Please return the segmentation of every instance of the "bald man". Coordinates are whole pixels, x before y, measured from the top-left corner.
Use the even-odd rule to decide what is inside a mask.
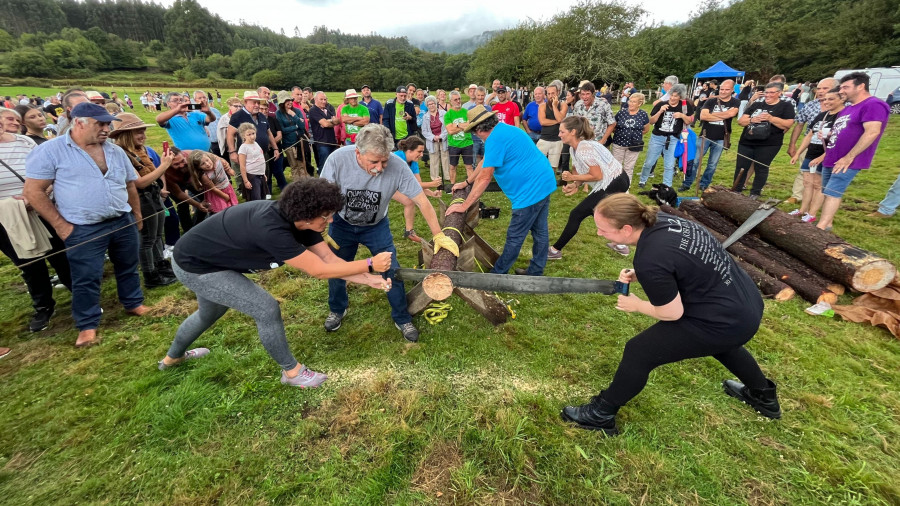
[[[788,155],[792,157],[796,154],[797,148],[797,142],[803,132],[804,124],[808,128],[810,123],[821,111],[821,103],[828,91],[839,86],[839,80],[829,77],[819,81],[816,88],[815,100],[808,102],[801,111],[797,113],[795,124],[791,133],[790,140],[788,147]],[[803,179],[802,172],[798,172],[792,187],[792,195],[788,201],[790,203],[796,203],[802,200],[803,186]]]

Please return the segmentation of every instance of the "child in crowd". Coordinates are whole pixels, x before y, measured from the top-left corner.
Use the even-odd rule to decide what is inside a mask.
[[[256,126],[251,123],[242,123],[238,129],[238,133],[243,141],[238,151],[238,155],[243,185],[244,198],[249,201],[265,199],[267,194],[265,154],[262,149],[256,142]]]
[[[221,159],[214,159],[208,152],[194,150],[188,158],[188,163],[193,185],[206,191],[206,200],[209,204],[211,213],[217,213],[227,208],[238,204],[238,200],[230,181],[230,177],[235,175],[234,171],[229,167],[224,166]]]
[[[398,143],[399,150],[393,153],[407,164],[428,197],[440,197],[440,192],[429,189],[441,186],[441,179],[435,180],[427,183],[422,181],[418,164],[422,157],[425,149],[425,142],[419,136],[409,136]],[[405,230],[404,237],[415,242],[421,242],[421,238],[416,233],[413,228],[416,209],[415,203],[410,199],[398,191],[392,196],[393,200],[400,202],[404,207]]]

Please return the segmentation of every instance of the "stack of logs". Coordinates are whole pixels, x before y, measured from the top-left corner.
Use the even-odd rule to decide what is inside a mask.
[[[777,210],[727,249],[759,287],[762,293],[777,300],[789,300],[796,294],[811,303],[826,302],[833,305],[846,288],[859,292],[872,292],[898,281],[897,269],[888,261],[872,253],[849,244],[833,233],[821,230],[782,211]],[[759,206],[758,202],[720,186],[714,186],[703,193],[701,201],[691,200],[682,201],[678,210],[664,205],[661,210],[702,224],[719,240],[724,242]]]

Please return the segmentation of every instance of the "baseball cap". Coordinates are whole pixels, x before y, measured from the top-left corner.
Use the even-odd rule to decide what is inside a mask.
[[[371,90],[370,86],[366,84],[365,84],[361,86],[360,90],[366,89],[370,89]]]
[[[408,91],[406,87],[404,86],[400,86],[396,88],[396,93],[408,93]]]
[[[121,120],[113,116],[102,106],[88,102],[84,102],[75,106],[69,115],[73,118],[92,118],[100,122],[104,122],[121,121]]]

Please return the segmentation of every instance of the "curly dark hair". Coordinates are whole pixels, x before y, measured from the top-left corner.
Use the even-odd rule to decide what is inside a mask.
[[[344,206],[344,199],[337,185],[321,178],[306,178],[299,181],[291,183],[283,190],[279,199],[279,208],[286,217],[293,222],[300,221],[307,221],[323,215],[339,211]]]

